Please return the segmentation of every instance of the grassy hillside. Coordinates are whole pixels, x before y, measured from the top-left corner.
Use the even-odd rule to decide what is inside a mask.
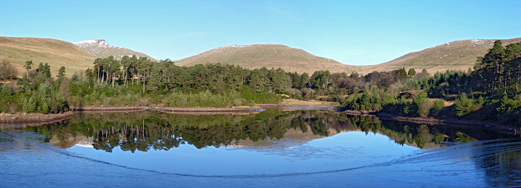
[[[88,41],[83,41],[74,43],[74,45],[78,46],[80,49],[87,53],[96,57],[103,58],[111,56],[113,56],[117,59],[119,59],[123,57],[124,56],[130,56],[135,55],[138,57],[146,57],[154,61],[158,61],[157,60],[145,54],[138,52],[125,48],[113,46],[109,45],[105,40],[86,40]]]
[[[217,63],[239,65],[250,69],[263,67],[272,68],[281,68],[287,71],[305,72],[311,73],[317,70],[328,70],[331,72],[345,72],[350,73],[354,71],[365,74],[375,71],[384,71],[395,70],[403,67],[407,69],[414,68],[419,72],[423,69],[427,69],[429,73],[442,72],[448,70],[467,70],[474,65],[478,56],[484,56],[495,40],[476,39],[466,40],[450,42],[420,51],[410,53],[388,62],[380,64],[368,66],[349,66],[330,59],[315,56],[304,51],[305,50],[296,49],[281,45],[235,45],[218,48],[187,58],[177,61],[177,65],[188,66],[192,66],[196,64]],[[503,40],[504,45],[521,41],[521,38]]]
[[[357,72],[365,74],[374,71],[386,71],[398,69],[403,67],[407,69],[415,68],[418,72],[425,68],[431,73],[448,70],[466,70],[475,64],[477,56],[483,56],[491,46],[494,40],[473,39],[451,42],[416,52],[410,53],[386,63],[368,66],[349,66],[330,59],[315,56],[303,50],[292,48],[282,45],[235,45],[217,48],[197,55],[176,61],[177,65],[186,66],[192,66],[196,64],[218,63],[238,65],[250,69],[265,67],[270,68],[281,68],[287,71],[303,73],[304,72],[312,73],[318,70],[328,70],[332,72]],[[25,71],[22,66],[26,60],[33,60],[36,67],[39,62],[50,63],[52,74],[56,74],[59,67],[66,66],[66,75],[71,76],[75,71],[82,71],[92,66],[92,63],[96,57],[107,57],[111,55],[119,58],[125,55],[135,55],[141,57],[147,57],[153,60],[150,56],[124,48],[110,46],[103,40],[82,41],[74,44],[68,42],[52,39],[30,38],[0,37],[0,61],[12,62],[22,75]],[[521,41],[521,37],[513,39],[503,40],[504,45]]]
[[[453,70],[468,70],[468,68],[473,67],[476,62],[477,57],[485,55],[492,46],[495,40],[475,39],[465,40],[451,42],[440,45],[417,52],[410,53],[386,63],[369,66],[361,66],[362,71],[360,72],[367,73],[373,71],[383,71],[396,69],[404,67],[407,69],[411,68],[415,69],[420,72],[423,68],[427,69],[430,73],[434,73],[438,71]],[[521,38],[515,38],[513,39],[501,40],[505,46],[511,43],[520,42]]]
[[[287,71],[303,73],[304,72],[312,73],[318,70],[328,70],[332,72],[345,72],[350,73],[353,71],[358,70],[353,66],[349,66],[330,59],[315,56],[306,52],[304,50],[292,48],[282,45],[232,45],[218,48],[190,57],[175,62],[177,65],[186,66],[192,66],[197,64],[216,63],[239,65],[239,66],[251,69],[264,67],[271,68],[281,68]]]
[[[48,63],[51,67],[51,74],[56,75],[60,67],[62,66],[66,67],[66,75],[71,76],[76,71],[84,71],[86,68],[91,67],[95,57],[84,52],[73,44],[68,42],[53,39],[33,38],[0,37],[0,61],[7,61],[13,63],[18,70],[20,74],[24,74],[23,64],[28,60],[32,60],[34,64],[33,67],[37,67],[40,62]]]

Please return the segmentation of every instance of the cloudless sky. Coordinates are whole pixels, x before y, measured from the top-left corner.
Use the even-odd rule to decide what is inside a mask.
[[[62,1],[44,1],[2,0],[0,15],[0,36],[52,38],[72,42],[95,39],[104,39],[111,45],[123,47],[148,54],[157,59],[166,59],[179,60],[218,47],[235,44],[281,44],[305,50],[315,55],[330,58],[346,64],[357,65],[376,64],[386,62],[410,52],[417,51],[455,40],[476,39],[501,39],[521,37],[521,0],[507,0],[484,1],[476,0],[443,0],[429,1],[421,0],[399,1],[313,1],[297,0],[251,1],[247,0],[169,1],[98,1],[94,0]]]

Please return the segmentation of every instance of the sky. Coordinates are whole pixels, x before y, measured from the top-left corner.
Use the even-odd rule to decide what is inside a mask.
[[[504,39],[521,37],[521,0],[496,0],[492,1],[470,0],[446,0],[428,1],[424,0],[384,1],[336,1],[276,0],[252,1],[248,0],[168,1],[98,1],[94,0],[60,1],[45,1],[1,0],[2,9],[0,13],[0,36],[50,38],[73,42],[96,39],[104,39],[109,45],[124,47],[147,54],[157,59],[166,59],[177,60],[198,54],[218,47],[236,44],[282,44],[290,47],[302,49],[314,55],[330,58],[349,65],[370,65],[386,62],[411,52],[420,50],[456,40],[475,39]]]

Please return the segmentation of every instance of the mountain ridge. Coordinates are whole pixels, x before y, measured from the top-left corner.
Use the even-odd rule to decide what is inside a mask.
[[[94,40],[88,40],[72,43],[81,49],[85,52],[99,58],[105,58],[110,56],[114,56],[116,59],[120,59],[125,56],[131,56],[135,55],[138,57],[146,57],[154,61],[158,61],[157,60],[146,54],[139,52],[134,51],[126,48],[116,46],[112,46],[107,43],[104,39],[98,39]]]
[[[335,60],[314,55],[304,50],[279,44],[273,44],[229,45],[216,48],[185,58],[175,61],[178,66],[192,66],[197,64],[218,63],[236,65],[249,69],[262,68],[281,68],[288,72],[311,73],[318,70],[328,70],[333,73],[344,72],[348,74],[355,72],[365,74],[375,71],[388,71],[403,68],[409,69],[413,68],[419,71],[425,69],[432,74],[438,71],[455,70],[461,70],[466,71],[474,65],[478,56],[484,56],[496,39],[469,39],[449,42],[415,52],[411,52],[387,62],[375,65],[355,66],[343,64]],[[75,72],[81,72],[90,67],[96,56],[91,55],[99,52],[98,56],[110,49],[118,51],[127,50],[125,55],[132,55],[139,53],[125,48],[110,45],[104,40],[90,40],[73,43],[54,39],[21,37],[0,37],[0,61],[12,62],[20,73],[26,72],[22,65],[28,60],[33,60],[34,65],[41,62],[50,64],[54,75],[61,66],[66,66],[66,73],[69,77]],[[517,42],[521,42],[521,38],[514,38],[510,39],[502,39],[504,45]],[[140,53],[139,57],[147,57],[156,60],[145,54]],[[112,53],[117,59],[123,56]],[[89,48],[92,53],[87,53]]]
[[[242,67],[252,69],[265,67],[268,68],[281,68],[289,72],[297,72],[301,73],[305,72],[312,73],[318,70],[328,70],[332,72],[352,72],[357,70],[355,66],[346,65],[331,59],[314,55],[301,49],[293,48],[279,44],[265,44],[237,45],[237,44],[215,48],[202,53],[175,61],[177,65],[186,66],[192,66],[198,64],[216,63],[238,65]]]
[[[472,39],[452,41],[418,51],[408,53],[392,60],[380,64],[374,65],[361,66],[361,68],[365,73],[373,71],[381,71],[398,69],[403,67],[408,69],[413,68],[417,70],[427,69],[431,74],[437,72],[442,72],[446,70],[458,70],[465,71],[474,66],[478,56],[484,56],[496,40],[501,40],[504,46],[513,43],[521,42],[521,36],[520,38],[502,39]]]

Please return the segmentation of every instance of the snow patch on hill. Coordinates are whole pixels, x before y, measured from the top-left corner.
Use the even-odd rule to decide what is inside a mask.
[[[252,45],[240,45],[235,44],[227,46],[224,47],[233,48],[241,48],[250,46]]]
[[[483,44],[484,42],[484,40],[478,39],[471,39],[471,43],[473,44],[480,45],[478,44]]]
[[[120,59],[125,56],[131,56],[135,55],[138,57],[146,57],[150,58],[154,60],[153,58],[147,56],[147,55],[124,48],[109,45],[105,40],[100,39],[98,40],[87,40],[74,43],[74,44],[85,52],[94,56],[103,58],[106,57],[113,56],[117,59]]]
[[[110,46],[105,40],[84,40],[86,41],[82,41],[74,43],[76,46],[81,47],[87,47],[91,46],[102,47],[112,47],[114,46]],[[119,48],[118,46],[117,48]]]

